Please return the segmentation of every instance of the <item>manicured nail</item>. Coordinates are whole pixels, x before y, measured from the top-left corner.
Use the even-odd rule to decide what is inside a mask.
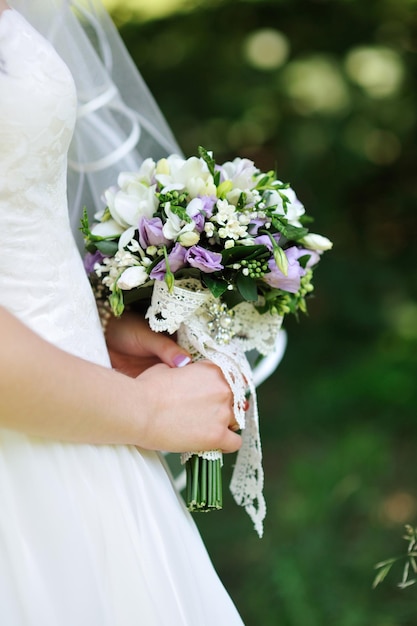
[[[186,365],[191,362],[191,358],[185,355],[178,354],[173,360],[174,365],[177,367],[182,367]]]

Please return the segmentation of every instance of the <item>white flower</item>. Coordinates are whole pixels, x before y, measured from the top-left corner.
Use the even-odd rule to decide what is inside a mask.
[[[168,160],[166,158],[162,158],[157,162],[156,167],[156,174],[159,175],[169,175],[170,173],[170,168]]]
[[[156,170],[156,163],[152,158],[148,158],[143,161],[138,171],[132,172],[121,172],[118,177],[118,186],[122,189],[126,189],[130,183],[143,183],[149,187],[154,181],[155,174]]]
[[[132,246],[133,242],[133,238],[136,230],[134,226],[130,226],[132,227],[127,228],[121,235],[119,239],[118,246],[119,250],[123,250],[126,247]]]
[[[293,189],[289,187],[282,190],[281,193],[275,190],[266,191],[264,195],[266,207],[270,207],[276,205],[275,212],[277,215],[281,215],[285,217],[290,225],[301,227],[302,225],[299,219],[305,212],[305,208],[298,199]],[[287,201],[285,204],[281,194],[286,197]]]
[[[117,285],[120,289],[125,290],[130,290],[143,284],[148,280],[148,274],[143,266],[137,265],[138,266],[129,267],[122,273],[120,277],[117,281]]]
[[[295,226],[303,226],[298,219],[305,213],[305,209],[301,202],[298,199],[293,189],[292,188],[288,188],[282,191],[285,196],[286,196],[289,201],[286,206],[286,216],[289,223]]]
[[[279,215],[285,215],[284,208],[284,203],[282,198],[279,192],[275,190],[268,190],[264,192],[264,198],[265,206],[269,208],[270,207],[275,207],[275,213]]]
[[[226,194],[226,198],[228,202],[232,205],[236,206],[243,190],[239,188],[234,188]]]
[[[158,200],[155,194],[155,185],[149,186],[133,179],[127,177],[123,179],[124,187],[115,193],[110,189],[105,192],[105,197],[110,213],[115,220],[124,227],[134,226],[136,229],[140,217],[152,217],[158,206]]]
[[[182,246],[186,247],[190,247],[197,244],[200,240],[200,236],[198,232],[197,232],[193,230],[191,231],[184,231],[178,236],[177,240]]]
[[[210,173],[206,164],[202,159],[195,157],[191,157],[185,160],[177,155],[171,155],[164,164],[164,170],[169,170],[169,173],[157,173],[156,178],[165,191],[174,189],[181,190],[186,189],[191,199],[199,196],[216,195],[216,187],[212,176]]]
[[[255,184],[254,177],[259,171],[251,160],[237,157],[232,161],[226,162],[220,167],[224,178],[233,182],[234,187],[244,190],[253,188]]]
[[[243,188],[238,187],[234,187],[231,191],[227,192],[226,197],[228,202],[236,206],[242,193],[246,195],[245,206],[247,208],[255,206],[260,200],[260,194],[258,190],[251,189],[247,187]]]
[[[305,247],[311,250],[322,251],[330,250],[333,246],[333,244],[328,238],[318,234],[313,233],[309,233],[300,241]]]
[[[184,221],[170,209],[169,203],[167,203],[164,208],[167,218],[167,220],[164,225],[162,231],[165,238],[170,240],[175,241],[184,233],[195,230],[195,225],[194,221],[186,222],[184,224]]]
[[[223,239],[233,239],[235,240],[246,237],[247,233],[247,229],[246,225],[240,223],[239,219],[239,215],[236,211],[236,207],[225,200],[218,200],[216,204],[218,211],[211,219],[219,225],[218,234]]]
[[[103,222],[99,222],[92,227],[91,231],[93,235],[101,237],[113,237],[122,233],[123,233],[124,229],[121,225],[114,220],[110,219]]]

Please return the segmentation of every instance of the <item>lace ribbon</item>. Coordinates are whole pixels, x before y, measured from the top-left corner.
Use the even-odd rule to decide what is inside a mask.
[[[230,488],[236,502],[245,508],[250,517],[259,536],[263,535],[263,522],[266,512],[266,506],[263,494],[264,479],[256,393],[252,370],[244,352],[255,349],[265,356],[274,349],[275,339],[282,323],[282,318],[268,313],[260,315],[251,303],[241,303],[229,311],[221,304],[195,279],[185,279],[176,282],[171,292],[164,281],[155,281],[151,304],[146,315],[152,330],[159,332],[177,333],[178,343],[190,352],[194,361],[205,357],[220,367],[233,392],[235,417],[242,431],[242,446],[238,453],[231,481]],[[210,459],[221,458],[220,451],[200,452],[186,452],[182,456],[183,463],[194,454]],[[245,412],[246,394],[250,395],[249,409]]]

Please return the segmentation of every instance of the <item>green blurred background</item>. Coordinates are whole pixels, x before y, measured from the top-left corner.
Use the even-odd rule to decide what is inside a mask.
[[[315,297],[309,301],[309,317],[286,320],[289,342],[284,359],[274,375],[259,388],[259,396],[268,512],[263,540],[258,539],[246,514],[227,495],[223,512],[196,518],[207,547],[247,626],[417,626],[417,591],[397,589],[403,568],[398,567],[376,591],[371,589],[375,562],[405,551],[403,524],[417,524],[416,478],[417,404],[416,196],[417,4],[416,0],[177,0],[127,0],[112,6],[112,14],[130,51],[162,109],[187,157],[195,153],[199,144],[213,150],[218,162],[237,155],[252,158],[261,169],[275,168],[282,179],[290,182],[315,220],[313,230],[334,240],[334,250],[325,254],[315,274]],[[230,476],[233,459],[226,459],[225,480]]]

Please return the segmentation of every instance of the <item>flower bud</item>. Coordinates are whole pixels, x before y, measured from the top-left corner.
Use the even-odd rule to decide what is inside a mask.
[[[180,234],[180,235],[177,240],[182,246],[186,247],[190,247],[197,244],[199,242],[200,238],[200,234],[195,231],[187,231]]]
[[[170,173],[170,169],[168,160],[166,158],[162,158],[157,162],[156,167],[156,174],[162,174],[169,175]]]
[[[300,242],[308,248],[312,250],[323,251],[330,250],[333,246],[333,244],[328,238],[318,234],[312,233],[308,233]]]
[[[126,290],[130,290],[143,284],[148,280],[148,274],[143,266],[133,266],[127,268],[121,275],[117,281],[117,285],[119,289]]]

